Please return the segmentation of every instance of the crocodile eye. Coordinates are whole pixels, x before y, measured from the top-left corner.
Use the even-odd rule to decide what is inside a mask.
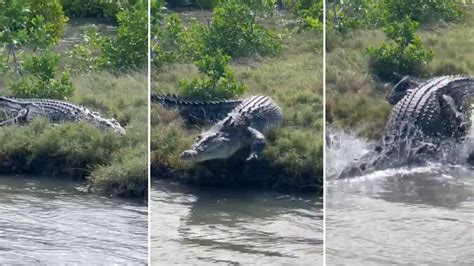
[[[198,141],[202,139],[202,136],[200,135],[198,135],[195,140],[196,141]]]

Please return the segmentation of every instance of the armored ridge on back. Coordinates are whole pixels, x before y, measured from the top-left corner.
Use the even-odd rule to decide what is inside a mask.
[[[1,122],[0,121],[0,126],[5,126],[17,124],[25,124],[30,122],[37,117],[46,117],[51,123],[74,122],[85,121],[93,124],[98,128],[102,130],[110,130],[121,134],[125,134],[125,129],[114,119],[110,119],[104,118],[99,114],[81,106],[57,100],[43,99],[18,99],[1,96],[0,99],[0,109],[10,114],[14,118]]]
[[[194,142],[190,149],[185,151],[181,155],[181,159],[185,161],[195,162],[199,162],[216,159],[222,159],[230,157],[237,151],[245,147],[251,146],[251,152],[247,159],[249,160],[257,158],[265,145],[265,134],[271,130],[280,126],[283,120],[283,116],[280,108],[270,97],[264,96],[252,96],[245,99],[203,102],[197,102],[185,100],[172,96],[162,96],[154,95],[151,100],[162,104],[168,108],[176,107],[182,114],[201,119],[208,119],[212,120],[222,118],[208,130],[200,134]]]
[[[205,121],[215,122],[223,118],[233,109],[239,105],[243,101],[238,99],[228,100],[200,101],[193,101],[174,95],[162,96],[156,93],[151,95],[151,101],[159,104],[168,109],[176,109],[182,117],[186,119],[188,123],[199,124],[203,123]]]
[[[472,125],[470,118],[472,111],[471,102],[474,95],[474,78],[459,76],[440,76],[420,84],[411,82],[406,78],[394,87],[392,98],[393,108],[385,128],[381,144],[376,150],[367,154],[344,169],[339,178],[351,177],[378,170],[410,163],[422,161],[427,158],[438,158],[442,143],[459,143],[464,140]]]

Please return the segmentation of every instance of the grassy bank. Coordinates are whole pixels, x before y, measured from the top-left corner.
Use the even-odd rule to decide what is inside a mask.
[[[376,79],[369,70],[368,57],[365,52],[367,47],[380,45],[386,40],[382,29],[373,30],[358,30],[350,32],[345,36],[328,32],[327,41],[327,112],[328,122],[343,127],[352,129],[364,136],[371,138],[377,138],[381,135],[391,107],[384,99],[392,88],[393,84],[386,84]],[[423,77],[427,78],[435,76],[451,74],[461,74],[474,75],[474,8],[467,10],[467,16],[464,22],[457,24],[442,23],[422,26],[418,32],[429,50],[433,50],[435,54],[433,59]]]
[[[46,120],[38,119],[29,125],[5,127],[0,128],[0,136],[3,141],[0,144],[0,155],[1,159],[0,172],[5,173],[22,173],[63,176],[68,178],[87,179],[93,191],[110,195],[141,197],[145,196],[147,185],[147,108],[147,98],[146,87],[143,82],[146,78],[145,73],[137,73],[118,77],[108,73],[97,73],[71,78],[77,90],[70,102],[83,105],[98,111],[106,117],[115,117],[126,129],[128,133],[124,136],[100,131],[91,125],[84,123],[68,123],[53,127]]]
[[[0,173],[21,173],[37,175],[49,175],[80,180],[87,180],[91,191],[103,194],[116,196],[145,198],[148,184],[147,171],[147,136],[148,132],[147,121],[147,77],[146,70],[127,73],[112,74],[106,71],[87,73],[72,71],[71,81],[75,89],[73,96],[66,100],[72,103],[82,105],[92,110],[97,111],[107,118],[116,118],[126,130],[126,135],[122,136],[113,133],[101,131],[88,123],[67,123],[52,127],[45,119],[38,119],[25,126],[18,126],[0,127]],[[68,62],[73,59],[67,58],[71,45],[60,47],[61,60]],[[10,94],[6,88],[10,81],[0,77],[0,95],[6,95]],[[69,33],[73,33],[74,29],[68,29]]]
[[[280,32],[284,46],[283,54],[277,57],[255,57],[233,60],[230,65],[238,80],[248,88],[243,97],[256,94],[267,95],[280,105],[284,114],[284,126],[266,137],[268,141],[262,156],[258,161],[248,163],[244,161],[250,150],[242,150],[227,160],[218,160],[196,164],[183,163],[178,159],[179,154],[191,144],[193,139],[200,133],[199,129],[188,128],[177,113],[165,110],[157,105],[152,105],[152,175],[159,178],[174,178],[183,182],[201,185],[232,186],[257,186],[270,189],[283,190],[298,190],[321,191],[322,177],[322,149],[323,145],[322,134],[323,121],[322,78],[322,36],[312,32],[295,33],[289,30],[279,14],[259,22]],[[199,73],[192,63],[176,63],[152,72],[152,90],[157,92],[179,94],[178,81],[185,79],[191,79]],[[199,21],[200,11],[192,14]]]

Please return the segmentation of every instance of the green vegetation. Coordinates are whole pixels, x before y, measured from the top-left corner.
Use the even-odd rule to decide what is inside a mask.
[[[39,28],[44,27],[44,31],[42,36],[37,36],[36,40],[41,40],[47,43],[51,42],[56,43],[59,39],[62,32],[67,22],[67,17],[64,15],[62,7],[59,0],[36,0],[34,1],[28,1],[32,3],[31,4],[28,16],[32,19],[27,23],[30,32],[35,32],[39,26]]]
[[[279,43],[276,39],[276,35],[271,31],[267,30],[262,26],[256,23],[256,19],[250,8],[246,5],[241,4],[235,0],[230,0],[214,9],[213,19],[208,28],[203,27],[197,32],[202,39],[198,52],[204,54],[210,54],[220,50],[225,54],[235,58],[257,54],[262,56],[273,55],[280,53],[281,48]]]
[[[145,72],[121,76],[116,76],[103,71],[85,76],[72,76],[71,81],[76,90],[70,101],[100,111],[105,117],[115,117],[126,129],[128,133],[124,136],[103,132],[89,124],[81,123],[67,123],[54,127],[41,118],[27,126],[0,127],[0,135],[4,141],[0,145],[0,156],[2,163],[0,167],[0,172],[11,173],[45,174],[80,179],[87,178],[92,190],[109,195],[143,197],[147,186],[147,126],[147,110],[146,87],[144,81],[146,77]]]
[[[9,88],[13,95],[17,97],[23,97],[28,98],[30,97],[63,99],[70,95],[74,92],[74,88],[69,78],[69,73],[67,70],[62,72],[60,79],[55,79],[56,74],[58,71],[59,54],[48,52],[41,55],[34,55],[28,58],[25,58],[22,64],[22,74],[16,82],[11,83]]]
[[[194,21],[183,27],[180,17],[176,13],[167,14],[163,12],[163,2],[157,1],[152,1],[152,50],[153,54],[152,59],[155,66],[159,67],[167,63],[191,60],[199,60],[203,56],[220,52],[233,58],[260,56],[277,56],[282,52],[281,39],[282,35],[275,32],[263,26],[264,21],[256,15],[261,13],[265,16],[273,16],[277,1],[245,1],[227,0],[225,1],[215,1],[212,19],[207,19],[207,15],[202,16],[198,21]],[[282,2],[283,7],[294,14],[292,18],[302,26],[296,30],[313,29],[320,33],[322,31],[323,1],[307,0],[287,0]],[[170,6],[182,5],[181,1],[167,1]]]
[[[86,42],[76,47],[74,51],[74,57],[78,62],[75,68],[82,68],[91,70],[102,70],[106,69],[115,71],[132,70],[140,69],[146,67],[147,61],[148,39],[148,34],[147,25],[148,21],[146,1],[143,1],[117,13],[118,27],[117,36],[112,37],[101,35],[96,28],[92,27],[87,30],[84,38]]]
[[[158,105],[152,105],[152,175],[161,178],[172,178],[185,182],[201,185],[216,185],[243,186],[248,185],[280,190],[304,190],[321,192],[322,182],[322,158],[323,148],[322,130],[323,126],[322,71],[322,34],[316,30],[303,30],[299,27],[290,26],[287,22],[299,17],[290,11],[276,12],[271,16],[255,18],[256,25],[280,38],[273,41],[281,44],[282,50],[277,54],[258,55],[253,48],[238,53],[237,57],[230,59],[228,67],[234,74],[236,82],[246,87],[242,97],[259,94],[271,96],[281,107],[284,114],[284,126],[267,136],[267,144],[260,159],[254,162],[243,162],[250,150],[241,150],[230,159],[194,164],[184,163],[179,160],[179,154],[189,146],[200,130],[186,125],[176,112],[164,109]],[[187,94],[179,87],[183,80],[192,80],[200,76],[202,66],[193,64],[189,58],[181,57],[178,61],[164,62],[152,71],[152,90],[162,93]],[[224,73],[224,67],[221,60],[209,59],[205,69],[212,69],[211,73]],[[206,23],[202,16],[207,13],[193,11],[189,16],[183,13],[177,13],[182,21],[194,20]],[[173,47],[176,55],[182,54],[180,38],[175,38],[173,46],[161,46],[163,50]],[[168,23],[160,29],[170,36],[168,29],[176,29]],[[184,21],[180,27],[192,31],[193,25]],[[176,21],[176,14],[168,15]],[[215,94],[203,98],[213,98]],[[191,95],[198,98],[203,95]],[[217,58],[224,56],[218,53]]]
[[[439,19],[443,16],[443,20],[426,20],[410,18],[420,23],[420,27],[415,31],[415,22],[406,23],[398,21],[385,23],[385,33],[392,39],[387,42],[380,24],[362,26],[351,29],[343,33],[334,30],[329,32],[327,38],[327,114],[328,122],[339,126],[352,128],[362,135],[372,138],[380,137],[391,107],[384,99],[392,88],[395,80],[393,72],[403,75],[408,74],[423,78],[427,78],[440,75],[457,74],[474,75],[474,41],[472,37],[474,33],[474,7],[471,3],[465,5],[457,3],[455,13],[463,14],[461,20],[451,20],[442,13],[430,13],[430,15]],[[379,60],[377,66],[373,53],[377,53],[375,59],[383,59],[388,61]],[[396,1],[402,5],[413,1]],[[384,57],[386,52],[396,51],[389,56]],[[443,4],[436,8],[445,8]],[[388,27],[393,28],[387,32]],[[423,14],[415,13],[423,17]]]
[[[367,51],[369,55],[369,65],[372,72],[383,79],[396,81],[397,77],[394,73],[403,73],[407,75],[419,75],[423,73],[429,62],[434,56],[433,52],[426,49],[420,37],[414,34],[420,24],[408,18],[402,22],[395,22],[384,27],[384,32],[392,42],[386,43],[379,47],[369,47]]]
[[[117,119],[127,132],[124,136],[101,131],[88,123],[65,123],[54,127],[43,119],[37,119],[28,125],[1,127],[0,132],[3,141],[0,145],[0,173],[20,173],[48,175],[87,180],[91,191],[108,195],[144,198],[147,192],[147,107],[146,64],[147,45],[146,22],[146,1],[139,2],[135,5],[126,7],[117,13],[118,27],[116,36],[104,37],[100,31],[95,32],[97,39],[103,43],[101,49],[90,54],[108,60],[104,66],[84,69],[74,67],[85,63],[74,51],[80,47],[85,51],[92,48],[76,41],[74,47],[62,45],[68,41],[59,38],[67,20],[62,13],[62,8],[58,1],[38,1],[14,0],[0,2],[0,55],[2,75],[0,79],[0,95],[12,94],[20,97],[63,98],[67,97],[69,102],[85,106],[100,113],[105,117]]]
[[[464,12],[459,7],[460,4],[467,1],[449,0],[415,0],[409,1],[385,0],[381,2],[382,7],[385,11],[383,14],[387,20],[393,21],[402,20],[406,17],[408,17],[420,23],[428,23],[441,21],[452,22],[460,21],[464,17]]]
[[[112,21],[116,20],[117,13],[130,5],[134,4],[138,1],[129,1],[131,0],[124,1],[116,0],[112,1],[96,0],[90,0],[86,1],[80,0],[61,0],[64,10],[65,14],[69,17],[76,18],[74,17],[102,18],[106,18]]]
[[[218,49],[217,53],[212,56],[208,55],[204,55],[200,60],[196,62],[199,72],[205,75],[205,77],[199,77],[190,81],[186,80],[181,80],[179,83],[179,88],[181,89],[183,96],[196,99],[215,99],[234,98],[241,95],[245,91],[246,87],[237,82],[231,69],[227,65],[230,60],[230,56],[223,55],[222,51]]]
[[[67,69],[61,73],[57,73],[58,55],[52,52],[51,48],[56,45],[67,20],[63,13],[62,8],[58,0],[54,1],[37,1],[13,0],[11,1],[0,1],[0,47],[8,55],[3,58],[1,73],[5,75],[10,79],[9,88],[13,95],[28,97],[43,97],[62,98],[69,95],[74,91],[70,83]]]
[[[105,72],[101,72],[72,78],[73,83],[76,87],[77,91],[71,101],[76,102],[102,112],[108,117],[115,117],[126,128],[127,132],[125,136],[113,136],[115,141],[106,142],[108,150],[108,156],[103,157],[98,161],[91,163],[91,175],[87,177],[92,189],[108,194],[125,196],[144,197],[148,186],[148,155],[147,151],[148,131],[147,123],[148,123],[146,71],[142,71],[118,76]],[[92,151],[96,151],[95,147]]]
[[[231,58],[249,57],[254,55],[267,56],[274,56],[281,53],[281,44],[274,31],[267,29],[256,22],[256,18],[250,7],[233,0],[229,0],[216,7],[213,13],[213,18],[206,26],[197,22],[192,23],[189,28],[183,26],[180,18],[175,14],[164,16],[157,10],[153,20],[154,24],[152,32],[157,37],[152,48],[154,66],[159,67],[168,63],[193,61],[202,75],[192,80],[182,80],[178,83],[182,95],[196,99],[233,98],[242,94],[246,89],[244,85],[238,83],[231,69],[227,66]]]
[[[329,30],[341,33],[346,33],[355,29],[372,29],[396,22],[400,22],[409,19],[423,24],[443,21],[446,22],[459,22],[464,18],[465,12],[459,7],[466,5],[466,1],[452,0],[412,0],[414,1],[405,0],[401,1],[397,0],[351,0],[347,1],[335,0],[327,0],[327,25]]]
[[[213,13],[213,18],[207,26],[199,23],[192,23],[188,30],[182,26],[180,18],[173,14],[163,19],[154,19],[153,33],[156,37],[156,42],[153,47],[154,53],[154,62],[156,66],[162,65],[163,63],[170,62],[174,59],[187,60],[199,60],[205,56],[210,56],[216,53],[224,54],[233,58],[244,57],[254,55],[259,55],[263,56],[272,55],[278,55],[281,51],[281,46],[274,32],[265,28],[257,23],[255,15],[248,6],[241,4],[235,0],[229,0],[218,6]]]

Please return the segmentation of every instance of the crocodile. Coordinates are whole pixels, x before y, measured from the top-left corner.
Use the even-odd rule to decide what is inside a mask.
[[[48,99],[23,99],[0,96],[0,110],[2,110],[9,114],[13,118],[0,122],[0,126],[6,126],[18,124],[26,124],[38,117],[46,117],[51,123],[56,124],[64,122],[76,122],[83,121],[91,123],[98,128],[102,130],[108,130],[125,135],[125,129],[114,119],[108,119],[103,117],[98,113],[90,110],[82,106],[72,104],[64,101]]]
[[[471,102],[474,95],[474,78],[465,76],[441,76],[422,82],[413,82],[405,78],[395,86],[389,99],[394,106],[389,116],[380,144],[374,150],[352,163],[342,171],[338,178],[344,178],[362,175],[373,171],[380,170],[412,163],[421,163],[431,159],[438,159],[445,148],[464,141],[471,127],[471,115],[472,111]],[[470,155],[468,161],[472,160]]]
[[[216,123],[209,129],[198,136],[190,148],[181,153],[180,159],[189,162],[200,162],[212,160],[229,158],[240,149],[247,147],[251,148],[250,155],[245,159],[248,161],[258,158],[265,145],[265,134],[271,130],[279,127],[283,120],[282,112],[279,106],[268,96],[252,96],[244,99],[215,101],[206,102],[185,100],[181,98],[173,96],[162,96],[154,95],[151,100],[164,104],[168,108],[174,106],[183,114],[201,119],[218,119]]]

